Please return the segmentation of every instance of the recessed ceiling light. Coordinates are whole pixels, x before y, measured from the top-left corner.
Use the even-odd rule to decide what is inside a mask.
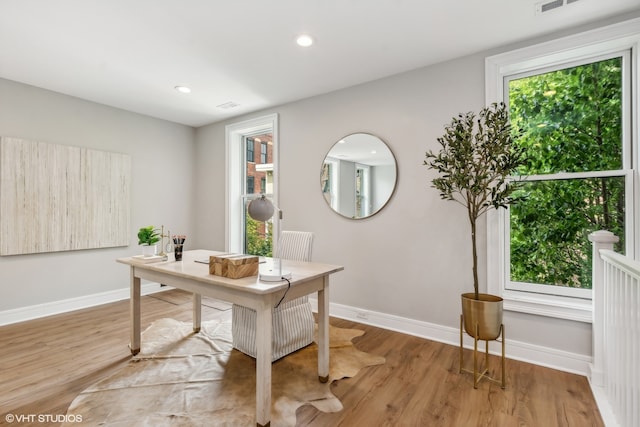
[[[314,41],[312,37],[308,35],[301,35],[296,38],[296,42],[299,46],[304,47],[308,47],[312,45]]]
[[[191,89],[185,86],[175,86],[175,88],[173,88],[179,92],[184,93],[190,93],[191,91]]]

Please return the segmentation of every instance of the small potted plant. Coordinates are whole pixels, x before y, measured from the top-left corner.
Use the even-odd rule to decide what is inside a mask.
[[[138,244],[142,246],[142,254],[145,256],[152,256],[156,255],[157,249],[157,243],[159,242],[160,238],[159,230],[150,225],[146,227],[141,227],[137,235],[138,239]]]
[[[472,337],[476,336],[476,324],[479,328],[479,340],[494,340],[500,335],[502,322],[502,298],[492,295],[479,292],[477,248],[477,220],[491,208],[505,208],[517,200],[512,197],[517,183],[507,181],[525,161],[523,150],[515,145],[516,132],[512,131],[506,105],[502,103],[495,103],[488,107],[483,108],[477,116],[471,112],[454,117],[449,125],[445,127],[445,134],[437,140],[441,147],[437,153],[427,150],[424,165],[439,172],[439,177],[433,179],[432,184],[439,192],[442,199],[458,202],[466,208],[470,223],[473,269],[473,293],[462,293],[462,308],[465,331]]]

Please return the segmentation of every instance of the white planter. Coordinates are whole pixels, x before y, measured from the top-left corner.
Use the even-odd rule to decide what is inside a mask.
[[[146,257],[148,257],[155,256],[157,252],[157,244],[155,245],[141,245],[142,251],[142,255]]]

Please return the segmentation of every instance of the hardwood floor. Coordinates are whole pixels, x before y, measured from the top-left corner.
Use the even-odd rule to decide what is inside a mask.
[[[366,334],[353,340],[357,348],[386,357],[386,364],[366,368],[355,377],[334,382],[330,388],[343,403],[344,410],[337,413],[321,413],[309,405],[298,409],[298,426],[604,426],[585,377],[507,359],[507,388],[503,391],[499,385],[484,381],[474,390],[471,375],[458,373],[458,348],[386,330],[339,319],[331,318],[331,324],[342,327],[363,329]],[[0,327],[0,425],[29,425],[29,423],[6,423],[6,414],[21,415],[40,414],[63,415],[74,398],[88,386],[118,370],[129,361],[128,341],[129,309],[127,300],[97,307],[6,326]],[[190,295],[177,289],[142,297],[142,329],[158,318],[169,317],[184,321],[191,321]],[[203,320],[230,315],[229,306],[212,300],[204,299]],[[499,361],[497,357],[492,357],[489,364],[497,369]],[[38,422],[31,425],[43,426],[60,424]],[[465,355],[465,361],[472,361],[469,350]]]

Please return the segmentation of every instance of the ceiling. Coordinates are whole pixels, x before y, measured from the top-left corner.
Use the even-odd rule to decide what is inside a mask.
[[[365,133],[355,133],[345,137],[334,144],[326,156],[338,160],[345,160],[351,162],[372,166],[388,165],[395,165],[395,158],[385,142],[376,136]]]
[[[579,0],[540,14],[538,0],[142,0],[0,0],[0,77],[123,109],[196,127],[265,108],[325,93],[487,49],[631,11],[640,10],[639,0]],[[295,44],[296,35],[309,33],[316,41],[311,47],[303,48]],[[188,86],[193,92],[184,95],[173,89],[179,85]],[[230,103],[237,105],[232,108],[220,107]]]

